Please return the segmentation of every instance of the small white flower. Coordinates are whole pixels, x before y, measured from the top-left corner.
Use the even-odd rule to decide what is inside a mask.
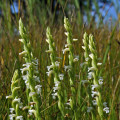
[[[28,76],[26,75],[24,75],[22,76],[23,80],[27,81],[28,80]]]
[[[92,60],[94,55],[93,56],[92,52],[89,56]]]
[[[49,65],[51,66],[47,66],[48,71],[51,71],[49,70],[55,66],[53,65]]]
[[[69,47],[70,46],[72,45],[70,44],[65,44],[65,48]]]
[[[109,107],[106,107],[102,110],[105,111],[107,113],[109,113]]]
[[[25,40],[23,39],[19,39],[19,41],[24,43]]]
[[[38,59],[33,59],[32,61],[32,65],[33,64],[37,66],[38,66]]]
[[[39,85],[36,85],[35,88],[37,92],[37,94],[40,94],[41,92],[41,87],[43,86]]]
[[[58,87],[53,87],[53,92],[57,92],[55,91],[58,90]]]
[[[49,45],[49,39],[46,39],[46,41]]]
[[[30,105],[32,109],[34,106],[34,105]]]
[[[59,74],[59,79],[62,80],[63,80],[64,74]]]
[[[56,61],[55,64],[58,68],[59,67],[59,63],[61,62]]]
[[[85,46],[83,46],[82,47],[85,51]]]
[[[88,61],[89,59],[89,57],[85,58],[85,61]]]
[[[21,103],[20,102],[21,98],[16,98],[12,101],[15,102]]]
[[[52,95],[57,96],[57,93],[53,93]]]
[[[94,108],[90,107],[87,107],[87,112],[92,112],[90,111]]]
[[[30,97],[34,95],[36,93],[34,92],[30,92],[29,95]]]
[[[88,79],[92,79],[93,77],[93,72],[89,72],[88,75]]]
[[[92,95],[91,93],[92,97],[96,97],[94,96],[98,95],[98,92],[94,91],[92,91]]]
[[[102,65],[102,63],[97,63],[98,66]]]
[[[17,119],[22,120],[23,120],[23,116],[17,116],[16,119],[19,120]]]
[[[90,85],[92,86],[92,90],[94,90],[94,89],[99,87],[99,85],[95,84],[97,85]]]
[[[32,110],[27,111],[29,112],[29,115],[32,115],[33,112],[35,115],[36,111],[32,109]]]
[[[66,105],[70,106],[70,102],[68,102],[64,104],[66,104]]]
[[[103,78],[102,77],[98,80],[100,85],[104,84],[103,83]]]
[[[70,106],[71,98],[70,98],[67,103],[64,103],[69,106]]]
[[[92,101],[93,105],[97,105],[97,101],[95,100]]]
[[[52,97],[55,101],[56,97],[56,96],[52,95]]]
[[[14,112],[14,108],[8,108],[10,109],[10,113],[13,113]]]
[[[53,70],[46,72],[49,77],[53,72]]]
[[[50,71],[51,66],[47,66],[48,71]]]
[[[24,52],[19,53],[19,55],[27,54],[27,51],[22,51]]]
[[[27,67],[20,69],[22,74],[26,71],[29,71],[29,68]]]
[[[58,81],[55,82],[55,87],[58,87],[60,82]]]
[[[78,41],[78,39],[73,39],[73,41]]]
[[[52,53],[54,51],[52,50],[46,50],[47,53]]]
[[[68,32],[64,32],[67,37],[69,33]]]
[[[62,50],[63,52],[63,54],[68,51],[69,51],[69,48],[66,48]]]
[[[55,98],[56,100],[57,94],[57,93],[53,93],[51,94],[54,100]]]
[[[27,64],[24,64],[22,65],[28,68],[31,66],[31,63],[25,63]]]
[[[10,120],[14,120],[12,119],[17,115],[13,114],[10,114],[9,116]]]
[[[53,87],[53,92],[57,92],[55,91],[59,89],[58,87],[60,82],[59,81],[55,81],[55,87]]]
[[[73,68],[69,65],[70,66],[64,66],[65,71],[70,69]]]
[[[28,90],[30,87],[29,83],[27,81],[26,86]]]
[[[98,69],[94,67],[89,67],[88,69],[88,73],[90,71],[96,71]]]
[[[76,62],[80,60],[78,58],[74,58],[73,62]]]
[[[12,95],[10,95],[5,97],[7,98],[5,99],[12,98]]]

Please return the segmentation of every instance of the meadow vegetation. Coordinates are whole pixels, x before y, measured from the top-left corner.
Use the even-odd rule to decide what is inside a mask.
[[[29,16],[25,16],[21,15],[21,20],[19,15],[16,15],[13,19],[10,13],[9,7],[4,11],[4,15],[9,17],[5,17],[0,22],[1,31],[0,32],[0,102],[0,120],[12,119],[39,120],[119,120],[120,118],[120,66],[120,32],[119,30],[120,18],[113,27],[112,22],[109,26],[102,24],[99,26],[95,26],[95,21],[91,20],[88,24],[79,23],[79,19],[74,15],[68,18],[64,17],[57,17],[59,22],[54,24],[55,16],[51,16],[47,21],[45,17],[46,16],[45,12],[47,11],[42,12],[45,19],[36,18],[32,12],[30,11],[33,7],[34,3],[30,4],[29,2],[27,11]],[[38,10],[36,14],[42,11]],[[3,9],[5,4],[3,1]]]

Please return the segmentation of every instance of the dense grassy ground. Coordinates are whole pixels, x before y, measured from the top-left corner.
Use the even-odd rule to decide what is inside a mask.
[[[103,67],[102,75],[104,79],[104,82],[102,92],[102,96],[105,101],[108,102],[108,106],[111,106],[110,109],[115,109],[108,115],[109,117],[112,113],[112,118],[114,116],[114,120],[119,118],[119,114],[120,92],[118,83],[118,79],[120,74],[120,51],[119,53],[120,46],[117,41],[118,39],[119,41],[119,32],[116,28],[113,34],[113,30],[114,28],[110,29],[106,26],[99,28],[90,28],[87,26],[85,26],[81,29],[79,29],[75,23],[72,23],[73,32],[73,36],[79,40],[73,45],[75,54],[79,55],[80,59],[78,63],[77,62],[77,66],[79,69],[81,73],[82,69],[81,67],[80,69],[80,64],[85,61],[83,56],[84,52],[81,47],[83,44],[82,40],[84,32],[91,33],[94,35],[96,43],[98,54],[98,55],[101,59],[100,62],[103,62],[103,59],[107,50],[109,47],[109,51],[107,55],[106,61]],[[19,35],[10,36],[10,35],[3,34],[0,43],[0,82],[1,80],[0,89],[0,119],[7,119],[9,111],[10,100],[6,100],[6,95],[8,95],[12,92],[10,88],[12,76],[14,72],[14,70],[23,64],[23,60],[21,58],[18,54],[22,51],[21,47],[21,43],[17,40],[20,38]],[[46,39],[45,30],[40,27],[32,26],[32,30],[29,26],[28,28],[30,40],[31,43],[33,48],[33,52],[34,56],[38,58],[39,62],[39,74],[40,78],[43,83],[41,84],[44,84],[47,79],[46,70],[47,72],[46,66],[50,64],[49,55],[44,51],[46,51],[48,47],[45,40]],[[57,50],[57,56],[59,57],[63,55],[61,50],[63,49],[66,42],[66,37],[64,34],[64,30],[65,32],[63,25],[59,26],[54,25],[52,28],[52,34],[54,38]],[[24,90],[23,90],[21,94],[21,95],[25,95]],[[64,60],[62,56],[62,64]],[[77,68],[75,72],[78,72]],[[53,112],[53,114],[58,114]],[[113,118],[109,119],[113,120]],[[110,40],[110,45],[109,43]]]
[[[101,91],[103,101],[106,102],[110,110],[108,114],[104,114],[104,119],[111,120],[120,120],[120,88],[119,90],[120,82],[120,43],[119,19],[114,27],[112,24],[108,26],[103,24],[96,28],[94,21],[91,21],[88,25],[84,24],[78,24],[78,19],[73,16],[70,18],[73,34],[73,38],[79,39],[72,45],[74,49],[74,55],[78,55],[79,59],[75,66],[74,72],[78,77],[75,78],[75,88],[77,88],[80,98],[80,104],[77,103],[79,116],[82,120],[92,120],[91,114],[86,112],[89,105],[87,94],[87,90],[88,84],[81,84],[82,80],[86,79],[87,73],[88,71],[84,68],[81,67],[81,64],[85,62],[84,54],[84,50],[82,49],[83,43],[83,36],[85,32],[94,36],[95,42],[96,47],[99,61],[103,65],[99,67],[99,73],[103,78],[103,83]],[[46,42],[46,32],[47,26],[50,26],[52,35],[55,42],[55,47],[57,52],[57,56],[62,58],[57,60],[60,62],[59,71],[64,74],[63,87],[67,92],[67,99],[71,97],[71,93],[68,73],[64,71],[64,65],[68,65],[69,63],[68,53],[64,55],[62,50],[65,48],[66,40],[66,35],[63,33],[66,31],[63,24],[63,19],[59,18],[59,24],[57,23],[51,25],[51,18],[53,21],[53,16],[45,22],[43,19],[39,18],[39,20],[33,15],[35,14],[30,14],[29,18],[22,16],[24,25],[25,24],[32,48],[33,54],[38,60],[38,68],[39,72],[38,75],[40,79],[42,86],[42,103],[41,108],[42,120],[47,119],[45,120],[52,119],[60,119],[61,113],[57,106],[58,99],[54,100],[52,99],[50,90],[52,90],[54,86],[53,75],[48,77],[46,73],[47,71],[47,66],[51,64],[50,55],[45,51],[48,50],[48,45]],[[10,114],[9,109],[11,106],[11,100],[6,99],[6,95],[7,96],[11,94],[11,82],[15,69],[21,70],[20,69],[25,62],[19,54],[23,49],[23,47],[19,40],[21,37],[18,32],[14,32],[14,28],[18,28],[18,22],[19,16],[16,16],[16,19],[12,18],[9,11],[9,7],[8,6],[4,15],[9,16],[0,21],[0,27],[2,28],[0,32],[0,91],[0,119],[7,120]],[[21,89],[19,93],[23,103],[26,104],[27,102],[26,92],[26,88],[23,80],[21,80],[20,85],[21,85]],[[71,120],[73,113],[70,111],[65,111],[64,119]],[[95,115],[97,120],[100,120],[96,106],[95,109]],[[25,117],[27,112],[23,112],[23,114]],[[79,99],[77,95],[75,99]],[[41,22],[45,23],[41,25]],[[42,22],[38,21],[41,20]]]

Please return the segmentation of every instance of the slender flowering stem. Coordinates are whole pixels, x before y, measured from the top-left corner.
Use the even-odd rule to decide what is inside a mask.
[[[8,98],[12,98],[12,107],[14,108],[10,108],[10,112],[11,114],[9,116],[10,119],[16,118],[17,120],[18,116],[21,116],[21,120],[22,118],[20,110],[21,111],[20,109],[22,108],[22,104],[21,99],[20,97],[19,99],[18,92],[20,89],[20,88],[19,84],[20,80],[18,72],[18,70],[15,70],[12,80],[12,81],[11,87],[12,95],[8,96],[5,97]],[[12,113],[16,112],[15,113],[15,114]]]
[[[69,65],[70,67],[68,71],[69,76],[70,80],[71,91],[72,93],[70,100],[70,104],[72,111],[73,109],[74,115],[75,120],[79,119],[77,118],[76,103],[76,94],[75,81],[75,77],[74,62],[74,57],[73,46],[72,45],[74,41],[73,39],[72,32],[72,28],[69,22],[68,18],[64,18],[64,26],[67,32],[65,32],[65,34],[67,37],[67,45],[64,51],[67,51],[65,50],[69,51]]]
[[[51,65],[47,67],[49,71],[48,74],[49,76],[50,70],[51,69],[53,70],[51,70],[53,74],[54,72],[54,78],[55,88],[54,86],[53,91],[54,93],[52,95],[54,100],[55,99],[57,95],[58,99],[58,107],[60,110],[62,115],[61,119],[64,119],[65,112],[64,103],[64,94],[62,89],[62,85],[63,75],[58,72],[59,63],[60,62],[56,61],[56,53],[55,46],[50,30],[50,28],[47,28],[46,33],[47,39],[46,41],[49,45],[49,50],[47,51],[51,51],[50,53],[50,57],[52,65]]]
[[[83,48],[85,52],[84,51],[85,64],[86,62],[85,67],[85,71],[89,71],[90,63],[90,59],[89,55],[90,51],[89,46],[89,37],[87,33],[85,32],[83,36],[83,40],[84,46],[81,47]],[[87,73],[87,78],[86,78],[88,82],[87,90],[87,94],[89,99],[89,107],[88,107],[89,110],[86,112],[91,112],[92,116],[92,120],[95,120],[95,116],[93,111],[94,111],[92,100],[91,93],[91,86],[92,82],[90,78],[89,80],[90,76],[89,78],[88,76],[90,72]],[[92,106],[92,109],[89,109],[90,107],[91,108]],[[92,76],[91,77],[92,79]]]
[[[21,40],[19,41],[23,43],[24,51],[19,54],[22,55],[23,55],[25,60],[26,64],[23,65],[23,67],[25,68],[21,69],[23,76],[24,81],[25,79],[26,87],[28,88],[26,88],[28,100],[29,103],[28,104],[31,102],[31,98],[34,103],[35,101],[35,108],[34,113],[37,120],[41,120],[40,108],[41,102],[40,94],[41,90],[40,92],[42,86],[40,85],[39,84],[39,89],[36,81],[37,76],[35,75],[39,73],[38,70],[38,60],[34,59],[32,52],[32,48],[30,43],[29,38],[27,34],[27,32],[20,18],[19,23],[19,31],[22,38],[23,39],[19,39]],[[37,81],[41,81],[39,80],[37,79]],[[26,75],[23,74],[27,73],[26,74]]]
[[[94,86],[98,86],[94,88],[96,88],[96,91],[93,91],[92,96],[93,94],[93,96],[96,100],[96,101],[98,108],[98,112],[101,119],[102,120],[103,120],[103,106],[101,93],[100,88],[98,74],[99,70],[98,72],[97,62],[98,60],[97,56],[97,52],[93,38],[93,35],[89,35],[89,48],[91,52],[90,58],[92,59],[92,67],[88,70],[92,71],[93,79],[94,79],[93,82]]]

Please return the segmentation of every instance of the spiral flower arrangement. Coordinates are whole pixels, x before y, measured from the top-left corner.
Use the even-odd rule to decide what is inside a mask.
[[[74,55],[73,45],[72,45],[74,41],[76,41],[79,39],[73,39],[72,32],[72,28],[69,22],[68,18],[64,18],[64,26],[67,32],[65,32],[65,34],[67,37],[67,44],[64,46],[66,47],[63,51],[63,55],[65,52],[69,52],[69,65],[67,66],[65,66],[65,70],[67,69],[69,77],[71,90],[71,97],[69,101],[71,103],[69,103],[71,108],[74,113],[74,117],[72,117],[76,120],[79,118],[77,118],[77,114],[76,105],[77,107],[76,96],[77,92],[75,91],[77,91],[75,87],[75,76],[74,63],[78,61],[79,60],[76,56],[75,58]]]
[[[22,101],[21,103],[21,98],[19,98],[18,92],[20,89],[19,83],[21,79],[19,77],[18,70],[15,70],[12,80],[11,84],[11,88],[12,94],[10,96],[6,96],[7,100],[8,98],[11,99],[12,99],[12,108],[10,108],[10,115],[9,116],[10,120],[13,120],[15,118],[16,120],[20,119],[18,120],[23,120],[23,117],[21,112],[20,112],[23,106]]]
[[[90,111],[92,115],[92,120],[95,120],[94,110],[92,100],[92,98],[91,93],[92,95],[91,85],[93,81],[91,80],[92,78],[92,74],[91,76],[90,72],[87,72],[87,76],[86,80],[82,80],[83,85],[84,84],[87,83],[87,91],[88,101],[89,105],[88,105],[87,110],[88,114]],[[87,33],[85,32],[83,36],[83,42],[84,46],[81,47],[84,49],[84,54],[85,62],[81,65],[83,66],[84,64],[85,68],[85,71],[89,71],[88,70],[90,66],[90,61],[91,63],[89,55],[90,51],[89,46],[89,37]]]
[[[23,68],[21,68],[21,71],[24,82],[25,80],[27,94],[28,102],[28,104],[31,104],[31,102],[34,102],[34,106],[32,105],[28,107],[29,114],[31,117],[33,113],[34,114],[37,120],[41,120],[40,108],[41,102],[41,96],[40,98],[41,90],[42,86],[40,84],[40,80],[38,76],[36,75],[39,73],[38,70],[38,60],[36,59],[34,59],[32,52],[32,48],[30,44],[29,37],[28,38],[26,30],[21,20],[20,18],[19,23],[19,31],[22,38],[22,39],[18,40],[22,43],[23,43],[24,51],[23,51],[18,55],[23,55],[26,63],[24,65],[23,63]]]
[[[64,101],[65,97],[64,99],[65,96],[63,95],[65,95],[63,90],[62,89],[62,82],[64,75],[65,74],[60,74],[58,69],[59,65],[59,63],[60,62],[56,61],[56,55],[55,44],[52,37],[49,26],[46,31],[46,35],[47,37],[46,41],[49,45],[49,50],[45,51],[50,53],[50,59],[52,64],[49,66],[47,66],[48,71],[47,74],[49,77],[53,72],[54,76],[54,82],[55,86],[53,87],[53,91],[52,95],[53,99],[57,99],[55,98],[58,97],[58,107],[62,115],[61,119],[64,119],[65,114]]]
[[[93,100],[93,105],[97,105],[98,107],[98,113],[100,117],[101,120],[105,119],[104,118],[103,111],[106,111],[106,113],[109,113],[109,108],[105,105],[104,105],[102,98],[101,89],[103,82],[103,78],[101,77],[99,77],[99,71],[98,66],[102,64],[103,63],[98,63],[98,60],[96,47],[94,42],[93,35],[90,34],[89,37],[89,47],[91,54],[89,54],[89,58],[90,57],[92,61],[91,62],[91,67],[88,68],[88,72],[90,73],[93,78],[93,85],[91,85],[92,92],[91,96],[92,94]],[[105,109],[104,107],[105,106]]]

